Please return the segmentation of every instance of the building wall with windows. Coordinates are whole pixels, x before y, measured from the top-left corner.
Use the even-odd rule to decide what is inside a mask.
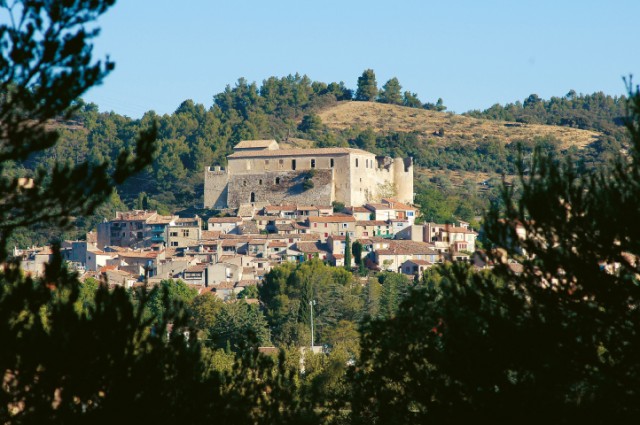
[[[413,163],[411,158],[398,158],[380,157],[364,150],[347,148],[285,149],[279,149],[273,141],[268,149],[235,149],[234,153],[228,156],[226,170],[218,166],[208,168],[205,172],[204,206],[208,208],[236,208],[242,204],[306,203],[310,205],[327,204],[336,201],[352,207],[379,201],[384,197],[393,197],[402,202],[413,203]],[[305,180],[310,180],[313,184],[305,184]]]

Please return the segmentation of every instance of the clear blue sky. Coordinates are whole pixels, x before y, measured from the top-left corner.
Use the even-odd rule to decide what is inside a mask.
[[[300,73],[322,82],[344,81],[347,86],[355,89],[358,76],[367,68],[374,68],[379,86],[392,77],[397,77],[405,90],[416,92],[422,101],[435,102],[440,96],[449,109],[459,113],[523,99],[533,92],[544,98],[565,95],[571,88],[580,93],[604,92],[616,96],[625,92],[622,76],[632,73],[640,80],[640,0],[451,0],[447,1],[417,0],[327,0],[323,1],[287,0],[121,0],[98,22],[103,31],[95,41],[95,52],[98,58],[108,54],[116,63],[116,69],[102,84],[83,97],[98,104],[101,110],[110,110],[136,118],[151,109],[161,114],[173,112],[186,98],[211,107],[213,96],[242,77],[259,84],[268,77]]]

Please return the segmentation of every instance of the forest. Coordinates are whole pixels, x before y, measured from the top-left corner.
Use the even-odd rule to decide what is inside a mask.
[[[317,259],[273,268],[259,287],[247,287],[234,302],[224,303],[210,295],[199,295],[180,281],[165,280],[152,289],[145,286],[129,290],[93,280],[82,281],[66,267],[57,245],[42,277],[26,275],[9,251],[13,235],[34,226],[72,229],[81,221],[89,222],[96,213],[117,207],[129,187],[131,202],[158,203],[166,209],[186,194],[163,200],[153,190],[153,173],[170,172],[157,164],[170,160],[196,167],[200,159],[183,146],[206,146],[206,140],[230,141],[270,126],[265,111],[242,115],[264,96],[256,87],[236,99],[231,88],[217,97],[212,110],[185,102],[180,108],[199,111],[203,126],[187,112],[135,121],[105,113],[75,100],[109,74],[114,64],[94,61],[89,46],[96,34],[83,29],[113,5],[113,0],[71,2],[22,2],[14,22],[28,22],[24,27],[0,24],[0,313],[0,422],[9,424],[130,423],[339,424],[512,423],[605,424],[634,422],[640,413],[640,221],[640,88],[627,81],[628,96],[624,100],[622,150],[613,150],[593,169],[542,143],[534,145],[526,162],[521,147],[513,168],[517,184],[503,184],[484,216],[487,269],[460,262],[432,266],[420,280],[387,273],[362,278],[352,270],[327,266]],[[377,98],[366,70],[353,101],[399,101],[390,91]],[[147,179],[150,197],[140,197],[128,179]],[[320,354],[305,350],[313,338],[324,347]],[[202,139],[198,134],[223,134],[226,125],[228,138]],[[111,136],[118,144],[118,152],[107,150]],[[169,121],[191,134],[172,132]],[[351,247],[355,259],[360,257],[356,242]],[[234,117],[237,128],[219,116]],[[57,134],[60,125],[70,134]]]

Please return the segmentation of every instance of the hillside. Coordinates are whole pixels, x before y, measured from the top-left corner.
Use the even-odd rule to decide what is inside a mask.
[[[421,138],[434,140],[437,145],[444,146],[454,140],[474,141],[494,137],[507,143],[519,140],[532,140],[537,137],[553,137],[561,141],[563,149],[573,146],[582,148],[598,139],[602,134],[593,131],[557,126],[508,122],[480,119],[444,112],[439,112],[380,103],[347,101],[336,104],[317,113],[324,124],[331,129],[342,130],[355,127],[371,128],[377,133],[400,132],[412,132],[419,133]],[[444,130],[443,136],[437,136],[440,129]]]

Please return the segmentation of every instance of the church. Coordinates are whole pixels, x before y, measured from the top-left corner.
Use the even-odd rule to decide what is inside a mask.
[[[342,203],[346,206],[356,206],[377,202],[382,198],[394,198],[403,203],[413,203],[413,158],[393,158],[381,156],[359,149],[338,147],[303,149],[281,149],[276,140],[248,140],[237,143],[232,154],[227,157],[227,168],[217,166],[205,168],[204,185],[204,207],[213,209],[236,208],[243,204],[266,205],[292,204],[305,205],[331,205],[334,201]]]

